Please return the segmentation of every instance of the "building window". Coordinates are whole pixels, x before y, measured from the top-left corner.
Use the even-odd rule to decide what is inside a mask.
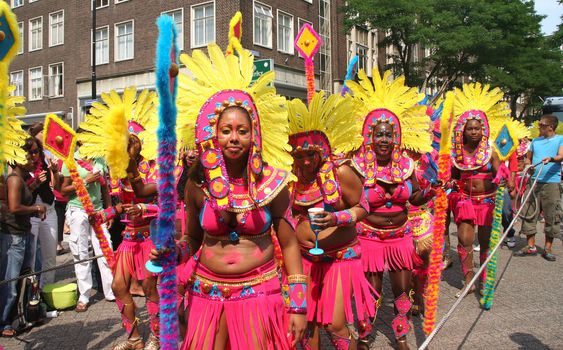
[[[96,9],[101,8],[109,6],[109,0],[96,0]]]
[[[54,46],[64,44],[64,11],[60,11],[55,13],[50,14],[50,27],[49,38],[50,46]]]
[[[42,67],[29,68],[29,101],[41,100],[43,96],[43,76]]]
[[[278,21],[277,19],[278,28],[277,33],[278,31],[277,42],[278,50],[285,53],[292,54],[294,53],[294,47],[293,43],[294,39],[293,30],[293,16],[286,14],[282,12],[278,12]]]
[[[130,0],[115,0],[115,4],[117,4],[129,1]]]
[[[201,47],[215,41],[215,24],[214,3],[206,3],[208,4],[195,5],[191,7],[193,21],[192,22],[192,47]]]
[[[120,61],[134,58],[134,21],[129,21],[115,25],[115,61]]]
[[[42,31],[42,21],[43,17],[38,17],[29,20],[29,51],[33,51],[42,49],[43,38]]]
[[[62,97],[64,94],[64,81],[63,66],[63,62],[49,65],[49,97]]]
[[[24,0],[11,0],[10,3],[11,8],[15,8],[18,7],[23,6],[24,2]]]
[[[18,54],[22,54],[24,51],[24,22],[18,22],[18,24],[20,35],[20,40],[21,42],[20,47],[18,51]]]
[[[106,64],[109,63],[109,28],[110,27],[107,26],[96,29],[95,34],[95,39],[94,37],[95,45],[96,65]]]
[[[179,9],[175,10],[166,12],[163,12],[163,14],[171,16],[175,24],[177,32],[177,44],[179,49],[182,50],[184,49],[184,29],[183,31],[184,24],[183,13],[183,9]]]
[[[358,57],[358,69],[362,69],[366,71],[367,73],[368,69],[368,47],[358,44],[356,46],[356,54]]]
[[[306,20],[301,18],[298,18],[298,32],[302,28],[304,24],[308,24],[312,26],[313,26],[312,22]]]
[[[15,90],[12,92],[12,96],[24,96],[23,73],[23,71],[16,71],[10,73],[10,84],[15,86]]]
[[[272,19],[273,17],[271,7],[265,5],[254,1],[254,44],[270,48],[272,47]]]

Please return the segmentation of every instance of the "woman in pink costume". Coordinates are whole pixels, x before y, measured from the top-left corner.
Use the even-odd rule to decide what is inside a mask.
[[[191,258],[177,267],[178,285],[185,288],[183,295],[187,328],[182,349],[287,349],[300,340],[306,327],[306,282],[303,275],[298,243],[289,223],[284,219],[289,203],[288,172],[279,168],[290,169],[291,158],[287,150],[287,112],[285,100],[270,85],[273,81],[273,73],[266,74],[251,85],[253,57],[247,50],[239,49],[237,55],[224,56],[217,45],[208,45],[209,57],[195,49],[192,56],[181,54],[180,59],[193,75],[180,75],[178,102],[178,125],[185,126],[185,132],[180,129],[179,134],[184,136],[184,144],[199,151],[200,159],[191,170],[185,192],[187,216],[187,239],[181,250],[181,256]],[[281,271],[274,260],[274,235],[279,239],[289,280],[289,303],[287,311],[281,288]]]
[[[354,301],[361,336],[371,333],[371,320],[376,316],[375,292],[363,274],[361,259],[361,249],[355,228],[356,222],[367,215],[367,208],[361,179],[345,161],[336,160],[333,154],[349,152],[361,147],[361,139],[348,137],[360,132],[361,124],[350,111],[355,109],[351,98],[333,94],[326,99],[322,91],[314,96],[308,109],[300,99],[289,102],[290,142],[294,159],[294,173],[298,180],[291,184],[292,212],[303,259],[304,273],[308,276],[309,286],[307,319],[309,323],[308,336],[301,344],[306,349],[319,348],[319,326],[324,327],[336,349],[356,349],[357,333],[354,324],[354,311],[352,305]],[[315,225],[319,228],[318,245],[325,253],[313,256],[308,250],[315,246],[315,234],[311,227]],[[309,208],[320,208],[324,210],[311,222],[308,213]]]
[[[408,316],[412,303],[411,296],[411,273],[414,267],[415,252],[412,237],[412,229],[407,216],[409,202],[414,205],[423,205],[433,193],[420,190],[414,172],[414,162],[402,152],[407,148],[419,152],[431,152],[430,119],[425,113],[426,107],[416,105],[423,97],[414,88],[404,87],[404,76],[392,81],[390,70],[381,78],[378,69],[373,69],[373,84],[363,71],[359,72],[360,83],[349,82],[347,83],[355,99],[360,100],[365,117],[362,131],[363,145],[353,158],[355,168],[365,177],[364,187],[369,207],[369,215],[356,224],[363,252],[362,258],[363,266],[368,278],[377,291],[381,294],[383,271],[389,271],[392,289],[395,296],[396,317],[391,321],[398,348],[407,349],[406,336],[410,328]],[[369,339],[363,339],[362,347],[367,348]]]
[[[493,216],[495,195],[497,186],[493,182],[500,165],[500,160],[489,143],[490,131],[489,118],[505,115],[507,110],[504,103],[500,103],[503,94],[497,89],[489,90],[488,86],[483,87],[478,84],[465,84],[463,89],[456,89],[454,105],[454,123],[452,137],[452,178],[457,180],[458,192],[452,192],[449,197],[450,207],[453,213],[454,220],[458,227],[458,244],[457,249],[461,264],[464,277],[464,288],[474,276],[473,265],[473,242],[477,225],[480,248],[479,258],[481,265],[487,258]],[[481,275],[481,287],[483,287],[486,276],[486,268]],[[460,290],[455,297],[462,295]],[[470,291],[476,290],[472,285]]]
[[[115,216],[124,214],[126,226],[122,234],[123,239],[116,253],[116,262],[113,268],[114,277],[112,285],[118,307],[122,317],[122,323],[127,333],[127,339],[113,347],[114,350],[140,349],[159,349],[159,297],[157,289],[157,276],[146,271],[145,264],[154,245],[150,238],[150,224],[158,214],[156,176],[156,164],[154,160],[156,156],[156,139],[153,135],[158,119],[156,112],[156,93],[145,90],[137,96],[136,87],[128,87],[120,97],[114,90],[108,94],[101,94],[108,107],[95,104],[91,112],[94,117],[90,117],[80,126],[89,130],[97,130],[87,126],[102,121],[113,108],[123,107],[131,118],[128,122],[127,167],[127,176],[117,181],[117,188],[120,204],[97,213],[91,220],[98,220],[102,222],[113,220]],[[147,311],[149,315],[151,334],[145,345],[139,331],[139,320],[136,316],[136,307],[130,291],[132,278],[140,281],[146,298]],[[97,147],[96,142],[90,142],[92,134],[87,132],[79,136],[84,142],[81,152],[88,152]]]

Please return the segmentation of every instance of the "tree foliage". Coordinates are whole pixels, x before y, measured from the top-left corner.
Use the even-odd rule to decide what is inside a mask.
[[[346,24],[348,28],[356,25],[377,28],[380,33],[385,33],[385,38],[379,43],[382,48],[392,44],[397,50],[393,57],[394,63],[391,68],[405,76],[408,84],[426,86],[433,85],[441,91],[451,88],[462,76],[489,83],[502,88],[510,98],[514,107],[517,98],[524,96],[527,104],[531,104],[539,96],[560,94],[563,83],[561,44],[562,26],[549,40],[541,35],[540,24],[543,17],[535,13],[533,1],[507,0],[348,0],[344,10],[347,16]],[[429,50],[430,55],[415,63],[412,59],[412,49],[416,43]]]

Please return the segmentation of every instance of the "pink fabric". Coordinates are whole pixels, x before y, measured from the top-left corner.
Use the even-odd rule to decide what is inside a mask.
[[[206,199],[202,208],[200,218],[200,223],[203,230],[209,235],[214,236],[228,235],[230,232],[235,231],[240,234],[249,235],[257,235],[265,232],[271,225],[271,219],[266,207],[249,210],[242,213],[240,218],[237,222],[235,227],[232,227],[224,220],[219,211],[213,208],[210,201]]]
[[[124,311],[125,306],[123,302],[117,298],[116,299],[116,304],[121,315],[122,320],[122,324],[125,329],[128,336],[130,336],[133,329],[133,325],[135,320],[130,320],[125,316]]]
[[[339,279],[341,284],[346,322],[350,324],[354,324],[354,311],[352,305],[353,300],[358,321],[364,321],[375,317],[377,311],[375,305],[378,294],[370,284],[363,273],[361,258],[361,246],[357,243],[353,246],[342,250],[348,252],[349,259],[344,252],[340,258],[333,258],[328,261],[313,262],[309,260],[319,256],[307,256],[302,259],[304,274],[309,276],[309,290],[307,302],[307,321],[324,325],[332,324],[336,294]]]
[[[469,199],[468,196],[459,192],[452,192],[449,197],[450,207],[453,213],[454,221],[458,224],[464,221],[469,221],[471,225],[486,226],[491,226],[493,220],[494,202],[493,197],[482,199],[484,200],[473,199]]]
[[[149,315],[150,327],[151,330],[154,335],[158,337],[160,333],[159,332],[159,326],[160,322],[159,317],[159,304],[147,298],[146,301],[147,310]]]
[[[409,297],[406,293],[402,293],[398,298],[396,298],[394,303],[397,310],[397,314],[392,322],[392,327],[395,334],[396,340],[406,335],[410,331],[410,326],[407,314],[410,310],[412,303]]]
[[[375,235],[369,236],[363,234],[366,232],[359,232],[358,237],[364,253],[362,256],[363,270],[371,272],[382,272],[388,270],[394,271],[403,269],[410,270],[414,269],[414,260],[416,255],[411,231],[409,226],[402,228],[397,228],[397,230],[404,230],[403,237],[380,239]]]
[[[230,283],[259,276],[276,268],[273,261],[242,275],[218,275],[192,260],[178,269],[180,281],[188,281],[194,278],[193,283],[188,286],[184,301],[186,312],[187,331],[182,348],[186,350],[192,347],[199,349],[214,349],[214,336],[218,329],[220,319],[224,314],[228,327],[228,349],[237,350],[244,350],[257,348],[266,349],[290,349],[290,342],[286,335],[287,331],[287,315],[285,311],[285,304],[282,298],[280,280],[276,277],[250,287],[232,287],[230,297],[214,293],[216,286],[225,283]],[[215,282],[210,290],[206,293],[196,275]],[[185,272],[194,272],[193,276],[186,276]]]
[[[337,350],[348,350],[350,347],[351,342],[351,338],[345,337],[343,337],[335,333],[329,332],[329,335],[331,343]]]
[[[129,273],[139,281],[145,279],[146,276],[151,275],[145,268],[145,264],[149,259],[150,251],[155,248],[153,242],[148,238],[142,241],[135,241],[124,239],[115,253],[117,264],[115,264],[116,268],[120,265],[119,261],[124,260],[122,264],[127,269]]]
[[[488,249],[485,250],[484,247],[481,247],[480,256],[479,254],[480,265],[483,265],[488,256]],[[486,278],[487,268],[485,268],[482,272],[480,276],[480,277],[483,287],[486,280]]]
[[[473,262],[471,261],[471,268],[468,268],[465,263],[466,259],[471,258],[473,257],[472,252],[468,253],[462,245],[458,244],[457,249],[458,255],[460,259],[462,270],[464,277],[470,272],[472,272],[473,268]]]

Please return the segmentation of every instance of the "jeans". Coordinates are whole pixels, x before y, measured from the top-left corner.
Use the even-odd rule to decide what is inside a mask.
[[[506,230],[513,219],[513,215],[511,203],[511,199],[508,188],[507,190],[506,188],[503,197],[502,220],[503,231],[507,231]],[[514,237],[515,232],[514,228],[511,228],[509,234],[508,232],[507,238],[511,238]]]
[[[0,280],[5,280],[15,278],[19,276],[23,268],[31,268],[31,244],[32,238],[31,233],[19,234],[19,235],[0,232]],[[10,315],[15,304],[17,296],[17,280],[6,284],[0,285],[0,329],[11,328],[11,322]]]

